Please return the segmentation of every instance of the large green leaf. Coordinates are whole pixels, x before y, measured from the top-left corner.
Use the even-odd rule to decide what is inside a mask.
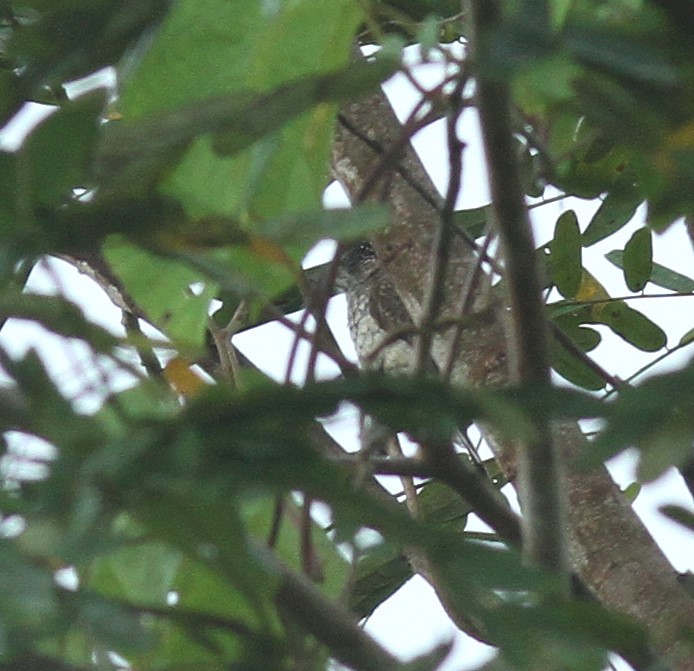
[[[657,263],[652,263],[652,269],[649,281],[659,286],[679,293],[686,294],[694,292],[694,279],[680,273]],[[605,255],[608,260],[620,269],[624,269],[624,252],[621,250],[614,250]]]
[[[238,660],[242,655],[246,643],[272,645],[272,636],[257,626],[258,618],[244,591],[244,580],[238,581],[240,574],[228,563],[223,571],[211,560],[218,547],[234,543],[238,550],[238,560],[249,564],[240,571],[252,571],[252,562],[242,551],[244,545],[243,534],[233,525],[218,529],[218,533],[206,537],[202,520],[197,520],[194,511],[199,508],[198,498],[194,494],[190,497],[188,514],[180,520],[180,530],[161,523],[172,513],[156,505],[143,515],[144,501],[140,500],[134,507],[146,525],[135,524],[130,516],[122,516],[113,524],[113,530],[121,539],[119,548],[114,552],[105,553],[86,566],[87,587],[98,592],[103,598],[134,613],[146,613],[149,630],[160,636],[156,648],[130,658],[134,663],[166,666],[186,662],[197,666],[218,663],[219,659]],[[259,582],[256,599],[273,584],[267,577]],[[219,518],[229,520],[220,506],[216,513]]]
[[[128,243],[111,238],[104,251],[106,259],[123,281],[131,295],[157,327],[180,345],[196,348],[202,345],[206,327],[209,304],[216,292],[216,286],[212,283],[204,283],[202,290],[193,291],[192,285],[200,282],[200,275],[182,265],[154,255]]]
[[[622,180],[608,193],[583,234],[583,245],[587,247],[596,243],[620,229],[631,220],[639,204],[643,201],[643,197],[639,190],[626,180]]]
[[[650,279],[653,271],[652,248],[652,239],[651,232],[648,228],[644,227],[635,232],[630,239],[625,247],[623,259],[625,280],[629,290],[636,293],[642,291]]]
[[[39,0],[27,0],[10,9],[3,7],[3,27],[10,26],[8,43],[3,51],[19,76],[26,97],[46,93],[40,89],[48,85],[56,88],[62,83],[88,75],[106,66],[115,64],[130,46],[154,27],[167,11],[170,4],[170,0],[142,0],[138,2],[121,2],[117,0],[65,0],[49,3]],[[5,21],[10,11],[16,14],[10,22]]]
[[[589,120],[604,131],[610,138],[618,142],[641,148],[654,146],[662,134],[666,121],[663,114],[664,109],[658,109],[659,101],[653,95],[653,90],[645,86],[627,86],[608,77],[593,73],[574,82],[579,102]]]
[[[31,194],[31,200],[38,205],[53,206],[63,203],[70,197],[73,188],[90,186],[87,168],[92,157],[98,130],[99,118],[104,109],[106,99],[103,91],[88,95],[72,102],[66,103],[33,131],[20,151],[24,171],[22,177],[27,182],[19,185],[25,195]]]
[[[141,118],[119,120],[106,126],[98,157],[97,168],[100,178],[100,200],[107,196],[138,196],[146,194],[185,152],[196,138],[203,135],[211,135],[213,148],[220,158],[237,154],[262,138],[267,140],[257,148],[256,161],[250,166],[249,187],[262,175],[264,162],[279,146],[275,133],[291,121],[319,104],[344,101],[373,89],[396,70],[398,61],[380,57],[372,63],[358,62],[328,73],[301,76],[268,91],[257,92],[252,89],[246,89],[229,94],[212,96],[185,104],[174,110],[148,114]]]
[[[230,223],[227,237],[241,230],[253,233],[254,223],[320,208],[336,106],[326,103],[378,84],[393,64],[360,65],[346,70],[351,39],[362,12],[353,0],[317,4],[308,0],[286,3],[259,3],[255,0],[182,0],[173,6],[145,54],[124,78],[119,105],[122,118],[105,150],[105,167],[118,177],[110,186],[111,195],[136,184],[145,191],[158,184],[159,195],[172,199],[184,213],[183,238],[190,238],[212,218]],[[167,261],[122,251],[113,262],[126,287],[144,307],[153,309],[156,324],[177,340],[200,345],[210,292],[194,297],[184,295],[188,284],[231,270],[236,279],[232,288],[246,294],[260,275],[267,277],[254,293],[268,298],[291,284],[306,243],[280,250],[237,249],[206,256],[174,239],[175,252]],[[245,280],[246,290],[238,285]]]
[[[640,475],[645,479],[655,478],[671,465],[680,465],[690,458],[694,429],[690,417],[690,409],[694,400],[693,388],[694,368],[691,364],[686,368],[678,372],[652,377],[637,387],[623,389],[610,411],[607,425],[595,442],[594,447],[585,459],[591,463],[607,458],[631,446],[635,446],[641,449]]]
[[[490,629],[498,636],[502,646],[502,656],[512,660],[513,668],[529,670],[535,668],[538,661],[574,671],[595,671],[604,667],[607,662],[607,651],[613,650],[647,667],[653,661],[646,634],[641,626],[624,616],[610,612],[595,602],[556,600],[531,609],[511,603],[489,614]]]
[[[629,307],[624,301],[614,301],[606,304],[599,313],[598,322],[607,325],[618,335],[639,349],[650,352],[654,352],[664,347],[667,343],[667,336],[660,327],[642,313]]]
[[[594,22],[592,26],[571,24],[564,33],[565,44],[576,59],[602,72],[606,71],[618,76],[651,84],[672,86],[679,80],[679,73],[675,65],[662,50],[651,47],[643,38],[634,37],[621,27],[606,28]]]
[[[330,72],[348,61],[350,37],[360,18],[360,11],[352,0],[317,4],[303,0],[289,4],[265,5],[252,0],[230,3],[220,0],[183,0],[175,5],[142,62],[124,85],[121,104],[125,120],[157,114],[209,97],[254,91],[266,91],[303,76]],[[181,201],[192,214],[226,213],[242,214],[249,210],[263,217],[277,214],[288,209],[316,207],[322,190],[335,109],[317,107],[310,115],[282,130],[273,144],[262,144],[235,158],[227,159],[217,156],[207,142],[197,141],[167,180],[166,191]],[[263,180],[250,181],[259,161]]]
[[[471,238],[478,238],[483,234],[488,225],[491,215],[491,205],[480,206],[480,207],[456,211],[453,215],[453,221],[455,225],[461,227]]]
[[[550,251],[549,263],[554,283],[561,294],[566,298],[572,298],[576,296],[581,282],[582,273],[581,238],[577,217],[573,210],[569,210],[561,215],[556,222],[553,240],[550,245]]]

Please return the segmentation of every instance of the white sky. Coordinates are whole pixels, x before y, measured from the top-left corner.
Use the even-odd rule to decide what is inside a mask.
[[[405,658],[427,651],[432,645],[452,637],[456,639],[455,650],[445,667],[446,671],[474,668],[491,655],[489,649],[456,632],[428,586],[416,577],[375,613],[367,624],[367,630],[392,651]],[[110,385],[121,387],[129,383],[128,376],[112,373],[112,368],[101,360],[96,367],[83,346],[73,342],[67,343],[31,325],[11,320],[0,334],[0,341],[13,355],[22,355],[30,346],[38,349],[54,376],[71,396],[81,391],[81,401],[85,409],[97,407],[104,390],[104,374]],[[636,501],[635,508],[678,571],[694,570],[694,538],[661,516],[656,510],[664,503],[674,503],[691,507],[691,500],[678,475],[672,472],[644,488]],[[120,314],[97,286],[65,264],[55,262],[49,272],[46,266],[33,272],[29,285],[31,290],[45,292],[60,291],[79,304],[93,321],[120,332]],[[467,111],[460,125],[460,134],[467,146],[464,156],[463,185],[458,206],[467,208],[487,204],[490,199],[485,177],[483,154],[474,113]],[[281,326],[269,325],[237,337],[236,344],[269,373],[283,378],[287,354],[292,341],[291,335]],[[694,297],[642,300],[631,304],[665,326],[672,346],[692,327],[691,316],[694,312]],[[588,265],[613,295],[627,294],[621,273],[602,257],[605,252],[622,247],[640,223],[638,219],[616,236],[587,250]],[[619,377],[627,377],[653,357],[626,345],[610,332],[604,332],[605,340],[596,352],[596,359]],[[443,190],[447,180],[447,164],[442,124],[438,123],[419,133],[413,141],[436,185]],[[681,227],[673,227],[668,233],[656,237],[654,242],[655,258],[669,267],[687,274],[694,273],[692,247]],[[556,204],[537,209],[533,213],[538,243],[551,237],[557,214],[569,207],[575,208],[584,228],[599,203],[574,200],[570,203]],[[417,101],[416,92],[402,77],[395,77],[385,88],[401,119],[406,116]],[[329,319],[346,351],[355,356],[347,333],[344,298],[338,297],[331,303]],[[628,453],[610,463],[611,472],[620,485],[625,486],[634,480],[635,455]],[[346,414],[332,422],[330,431],[354,443],[356,434],[353,418]],[[427,64],[418,71],[419,79],[431,87],[441,75],[441,67]],[[687,349],[657,369],[661,371],[683,364],[692,354]],[[333,185],[326,194],[326,202],[332,206],[344,204],[344,195]],[[331,245],[323,245],[309,257],[309,266],[330,256]],[[6,135],[0,138],[0,146],[10,147],[13,140]],[[323,359],[323,374],[331,375],[335,370]]]

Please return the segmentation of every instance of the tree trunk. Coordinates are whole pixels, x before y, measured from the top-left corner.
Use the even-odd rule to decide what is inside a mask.
[[[574,570],[607,607],[630,615],[647,628],[658,651],[679,671],[694,669],[691,649],[683,638],[682,627],[694,624],[694,602],[679,586],[673,569],[603,467],[588,473],[571,467],[571,462],[586,449],[587,442],[576,424],[563,424],[553,429],[560,449],[569,464],[568,481],[570,560]],[[409,143],[398,157],[391,156],[388,150],[402,144],[403,129],[382,92],[342,109],[333,149],[333,173],[354,201],[366,197],[389,203],[392,213],[392,225],[369,240],[415,323],[419,323],[432,265],[431,252],[443,202]],[[502,321],[508,309],[503,303],[490,312],[490,301],[483,291],[477,291],[473,309],[482,318],[473,318],[460,339],[450,380],[464,387],[497,387],[508,384],[508,346]],[[460,302],[477,260],[475,250],[461,237],[455,237],[446,276],[446,296],[440,317],[454,319],[460,316]],[[432,352],[440,368],[446,362],[455,328],[435,336]],[[515,478],[515,456],[508,446],[495,444],[495,451],[508,476]],[[390,162],[384,179],[372,184],[377,166],[384,160]]]

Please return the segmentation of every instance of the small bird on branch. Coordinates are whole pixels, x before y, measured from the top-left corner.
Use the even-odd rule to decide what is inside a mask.
[[[413,359],[414,323],[397,293],[392,282],[379,263],[373,248],[368,242],[362,242],[348,248],[340,259],[336,281],[336,287],[346,293],[349,331],[362,367],[394,374],[406,374],[411,371]]]
[[[414,344],[416,333],[415,324],[397,293],[394,284],[380,264],[372,246],[364,241],[349,247],[340,258],[335,286],[346,293],[349,331],[362,367],[395,375],[407,375],[412,373],[415,353]],[[389,434],[374,424],[367,422],[363,436],[364,447],[367,453],[381,452]],[[481,463],[474,448],[463,432],[456,432],[454,440],[465,447],[474,463]],[[429,371],[435,374],[436,368],[432,359]]]

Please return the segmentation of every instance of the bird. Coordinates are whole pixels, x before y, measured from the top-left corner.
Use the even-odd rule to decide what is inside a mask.
[[[348,328],[362,369],[379,371],[392,375],[412,375],[415,356],[416,326],[395,288],[393,281],[383,268],[372,245],[366,241],[360,241],[347,247],[339,259],[335,283],[337,289],[345,293],[347,304]],[[391,436],[390,432],[376,422],[367,420],[362,427],[362,452],[368,454],[393,453],[387,446]],[[471,460],[483,472],[484,468],[475,448],[465,433],[465,427],[461,427],[452,437],[455,443],[463,447]],[[434,375],[439,374],[432,358],[425,372]]]
[[[381,265],[371,244],[364,240],[348,247],[340,258],[336,279],[336,287],[345,293],[347,305],[348,328],[362,368],[397,375],[406,375],[412,371],[414,352],[415,325],[397,292],[394,284]]]

